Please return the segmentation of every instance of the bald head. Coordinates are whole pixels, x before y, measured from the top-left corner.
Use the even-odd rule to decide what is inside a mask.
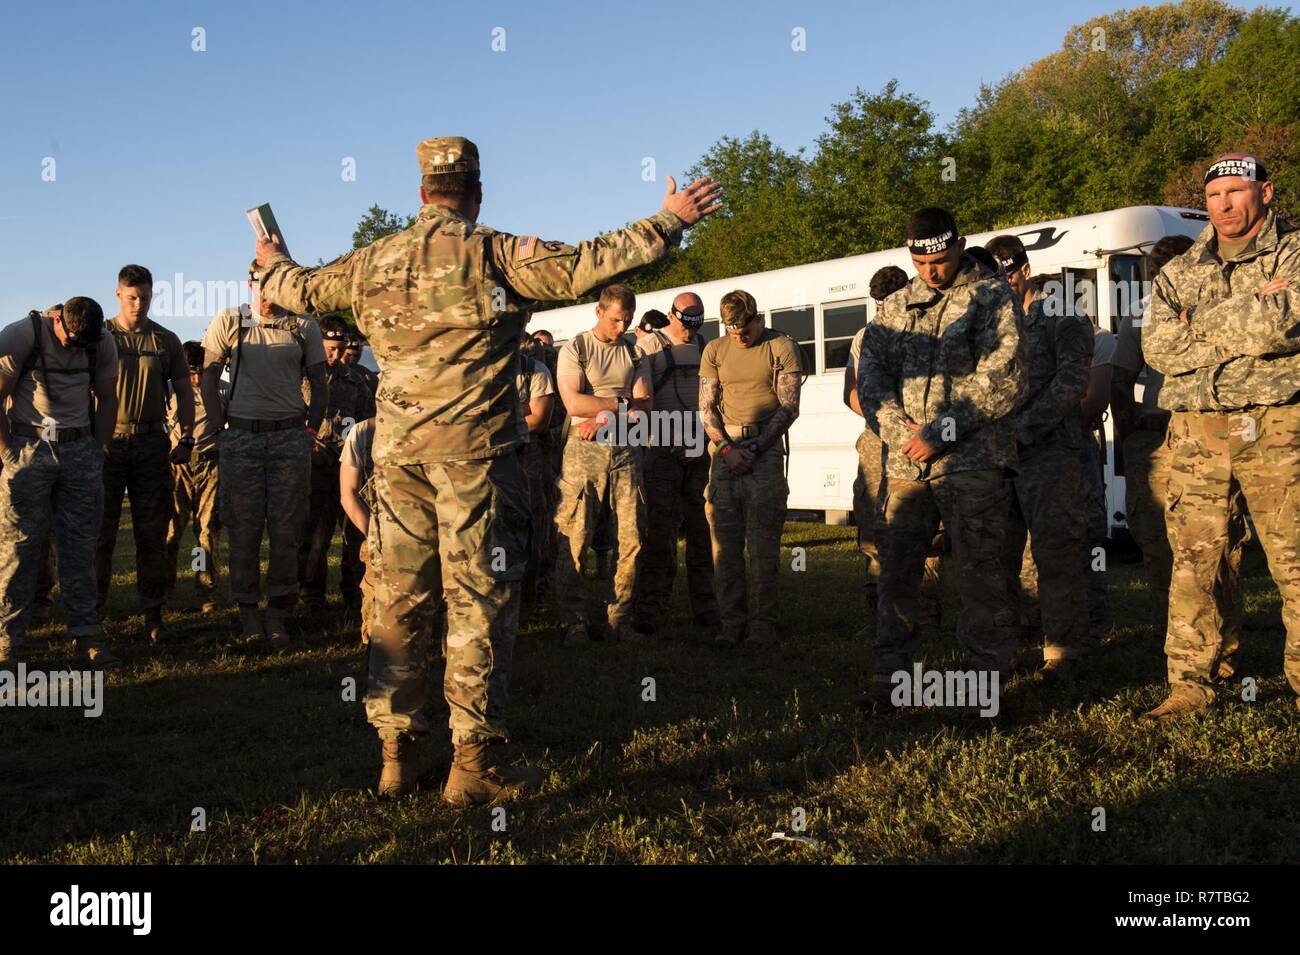
[[[679,343],[690,342],[703,323],[704,310],[701,298],[694,293],[684,292],[677,295],[674,299],[668,316],[669,322],[664,331],[670,338]]]
[[[1264,165],[1255,157],[1247,153],[1231,152],[1218,157],[1206,170],[1204,181],[1207,211],[1217,236],[1230,242],[1241,242],[1253,237],[1261,229],[1273,196],[1273,184],[1268,180]]]

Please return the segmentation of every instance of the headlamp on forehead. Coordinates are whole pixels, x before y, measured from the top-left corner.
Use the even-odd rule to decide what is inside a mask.
[[[349,341],[349,336],[344,332],[331,330],[329,331],[322,332],[322,339],[328,341],[341,341],[345,343]]]
[[[1269,181],[1265,166],[1254,158],[1230,158],[1220,160],[1212,164],[1205,172],[1203,183],[1207,184],[1215,179],[1223,177],[1239,177],[1250,181],[1261,182]]]
[[[361,351],[363,346],[361,341],[354,338],[348,338],[345,350],[350,351]]]

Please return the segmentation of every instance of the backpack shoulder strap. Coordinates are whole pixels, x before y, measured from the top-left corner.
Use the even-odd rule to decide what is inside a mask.
[[[676,366],[676,361],[673,352],[673,345],[662,332],[656,329],[652,333],[661,346],[661,352],[665,357],[665,369],[653,382],[653,388],[656,394],[660,391],[664,383],[672,376]]]
[[[226,407],[229,407],[234,395],[242,365],[242,346],[244,335],[244,323],[245,319],[241,307],[236,307],[235,317],[237,325],[236,343],[232,352],[232,374],[231,381],[226,398]]]
[[[38,367],[44,378],[48,378],[43,352],[42,325],[42,319],[38,312],[31,311],[28,316],[33,329],[34,341],[32,350],[24,360],[18,376],[20,380],[28,374],[33,373]]]

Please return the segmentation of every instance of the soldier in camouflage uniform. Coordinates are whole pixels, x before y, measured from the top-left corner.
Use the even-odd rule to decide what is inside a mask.
[[[326,408],[325,356],[318,324],[308,316],[286,313],[258,290],[258,264],[252,263],[249,284],[255,304],[221,312],[212,321],[204,337],[205,365],[201,386],[207,416],[219,434],[220,479],[219,484],[220,518],[228,538],[231,593],[239,605],[242,635],[246,642],[265,640],[273,647],[284,646],[290,639],[287,616],[298,601],[298,552],[308,509],[311,481],[311,455]],[[269,542],[265,627],[260,616],[260,549],[264,528]],[[232,362],[228,402],[223,406],[219,391],[220,376],[228,358]],[[309,405],[304,405],[303,378],[309,385]]]
[[[189,385],[195,405],[194,443],[189,462],[173,465],[173,510],[166,542],[168,565],[167,595],[170,603],[175,586],[180,546],[187,525],[191,525],[200,551],[190,563],[194,567],[202,613],[208,614],[216,611],[220,525],[218,510],[218,474],[217,433],[207,418],[200,391],[204,351],[200,343],[192,341],[183,344],[189,371]],[[173,395],[169,419],[173,444],[179,446],[184,436],[176,411],[178,403]]]
[[[1068,677],[1081,656],[1093,648],[1087,628],[1085,580],[1079,573],[1077,557],[1085,545],[1085,512],[1080,496],[1078,461],[1082,431],[1081,402],[1087,388],[1093,344],[1091,323],[1073,309],[1044,309],[1044,300],[1031,285],[1028,256],[1021,240],[1012,234],[994,237],[986,246],[1006,273],[1008,283],[1025,310],[1023,329],[1027,355],[1026,392],[1013,413],[1019,470],[1012,483],[1011,508],[1003,558],[1012,606],[1018,606],[1020,569],[1028,535],[1042,599],[1043,676]]]
[[[541,589],[539,585],[549,577],[552,564],[546,562],[546,540],[548,532],[553,534],[553,516],[554,476],[550,467],[550,460],[542,444],[542,436],[549,434],[551,413],[556,400],[554,382],[541,354],[541,346],[525,333],[521,339],[520,368],[516,381],[527,436],[520,460],[528,483],[530,516],[530,536],[529,561],[522,583],[522,613],[524,618],[531,618],[540,605]]]
[[[1300,337],[1296,334],[1295,297],[1300,276],[1300,234],[1272,211],[1273,186],[1257,158],[1234,152],[1211,164],[1204,176],[1210,224],[1187,252],[1169,262],[1155,280],[1143,335],[1143,352],[1151,366],[1166,375],[1159,405],[1171,411],[1166,516],[1173,559],[1165,648],[1171,694],[1147,716],[1161,721],[1209,707],[1224,673],[1220,664],[1236,648],[1226,645],[1223,615],[1216,600],[1216,581],[1231,540],[1233,482],[1239,485],[1282,598],[1282,616],[1286,631],[1284,669],[1291,688],[1300,694],[1300,523],[1297,519],[1296,473],[1300,470]]]
[[[1142,552],[1153,624],[1163,632],[1167,619],[1172,557],[1163,510],[1169,481],[1167,437],[1170,414],[1157,404],[1164,377],[1144,362],[1141,339],[1141,314],[1124,316],[1119,332],[1112,388],[1112,406],[1117,436],[1122,445],[1126,495],[1126,519],[1132,536]],[[1239,647],[1242,611],[1239,579],[1241,561],[1251,534],[1240,489],[1234,480],[1230,500],[1229,543],[1216,583],[1216,599],[1223,617],[1225,646]],[[1159,240],[1148,253],[1146,265],[1148,280],[1154,279],[1168,261],[1188,250],[1195,240],[1183,235],[1170,235]],[[1225,653],[1219,664],[1221,676],[1231,675],[1230,654]],[[1140,405],[1135,403],[1134,387],[1140,376],[1143,387]]]
[[[690,447],[664,444],[646,448],[645,483],[647,504],[655,516],[648,524],[636,594],[636,627],[643,632],[651,633],[671,620],[671,598],[677,570],[677,545],[679,530],[685,539],[687,582],[695,625],[715,629],[720,623],[714,591],[711,537],[705,510],[705,493],[711,464],[706,453],[692,456]],[[661,328],[652,328],[641,339],[648,358],[656,412],[679,416],[684,438],[687,418],[699,425],[699,371],[704,345],[698,334],[705,318],[703,302],[697,295],[687,292],[676,296]]]
[[[365,337],[350,329],[344,356],[344,361],[353,374],[357,376],[365,385],[373,399],[377,392],[379,381],[379,375],[359,362],[364,348],[368,343]]]
[[[761,646],[778,640],[780,547],[788,496],[785,455],[788,429],[798,417],[803,371],[799,347],[787,334],[765,327],[754,297],[741,289],[722,296],[719,319],[727,334],[707,345],[700,366],[700,415],[714,450],[705,497],[713,548],[715,587],[722,625],[714,643],[731,647],[742,641]]]
[[[310,500],[298,550],[299,597],[307,613],[324,610],[326,600],[329,551],[337,524],[349,525],[339,503],[339,456],[348,430],[358,422],[375,416],[373,398],[365,383],[343,359],[348,337],[348,330],[338,318],[326,317],[319,322],[325,358],[326,409],[312,448]],[[340,590],[345,607],[360,607],[359,570],[345,558],[341,563]],[[310,391],[304,385],[304,400],[310,400]]]
[[[195,412],[185,356],[179,337],[148,318],[153,286],[152,274],[140,265],[128,265],[120,270],[116,293],[121,311],[107,325],[118,354],[118,417],[104,466],[105,500],[97,547],[97,596],[101,610],[107,598],[124,492],[130,500],[138,590],[144,611],[145,635],[155,643],[165,637],[162,614],[169,576],[166,564],[166,539],[172,511],[172,466],[188,463],[195,443],[193,435]],[[181,436],[174,449],[168,437],[167,406],[169,393],[175,395]]]
[[[558,553],[558,539],[555,520],[558,503],[558,479],[563,463],[563,449],[568,428],[568,415],[557,392],[553,399],[549,428],[538,434],[538,444],[546,463],[546,479],[543,487],[548,517],[543,523],[544,530],[541,567],[555,567]],[[555,347],[553,335],[544,328],[533,333],[533,356],[544,363],[554,384],[558,369],[558,351]],[[553,574],[542,574],[537,583],[538,600],[542,601],[550,595]]]
[[[867,624],[855,634],[855,638],[869,640],[874,632],[878,606],[878,584],[880,572],[880,557],[876,542],[877,504],[884,478],[884,447],[878,435],[865,425],[856,443],[859,465],[853,487],[853,502],[858,548],[864,556],[865,583],[864,592]],[[943,532],[941,527],[927,556],[921,587],[921,615],[919,626],[925,637],[938,635],[941,625],[943,598],[942,584]],[[850,345],[848,363],[845,367],[843,401],[857,416],[862,417],[857,388],[857,369],[866,328],[858,331]],[[878,312],[885,298],[908,285],[906,273],[895,265],[878,269],[871,279],[869,291]]]
[[[488,744],[506,740],[507,685],[518,618],[520,583],[526,563],[527,491],[517,452],[522,440],[515,376],[523,317],[535,301],[571,300],[624,272],[662,259],[688,226],[717,208],[718,189],[705,179],[678,193],[671,177],[663,211],[578,247],[497,232],[476,223],[482,199],[477,148],[466,139],[451,137],[425,141],[417,147],[425,204],[410,227],[316,269],[298,266],[272,241],[257,243],[268,300],[313,313],[350,307],[383,372],[375,434],[375,516],[369,537],[375,591],[366,710],[382,741],[381,795],[394,796],[413,789],[422,773],[413,738],[429,731],[425,710],[431,632],[439,594],[446,592],[450,620],[444,685],[455,753],[443,798],[455,804],[487,802],[509,789],[538,783],[537,773],[501,766]]]
[[[13,662],[22,654],[28,616],[41,564],[47,559],[47,541],[52,529],[57,551],[57,568],[67,629],[76,646],[74,664],[105,667],[121,663],[104,645],[98,616],[95,583],[95,547],[103,506],[104,445],[111,437],[117,414],[116,379],[118,364],[114,339],[105,333],[102,308],[92,299],[74,296],[59,310],[43,315],[35,311],[0,332],[0,408],[12,399],[7,415],[0,417],[0,648],[0,664]]]
[[[1021,329],[1023,309],[1004,277],[966,254],[951,213],[932,207],[917,212],[907,223],[907,242],[917,274],[906,289],[889,297],[875,321],[867,326],[858,367],[859,400],[867,422],[887,446],[885,499],[880,508],[881,573],[873,681],[861,703],[871,708],[889,705],[892,673],[911,668],[919,640],[917,596],[925,557],[941,519],[948,529],[960,574],[962,609],[957,634],[972,669],[1009,671],[1017,633],[1000,560],[1012,500],[1008,474],[1016,466],[1016,421],[1012,413],[1025,392],[1027,356]]]
[[[650,410],[652,391],[649,368],[643,351],[623,338],[635,312],[635,298],[625,285],[616,284],[605,287],[596,308],[597,323],[593,329],[577,334],[565,344],[558,361],[558,390],[571,418],[559,484],[557,531],[559,555],[555,570],[554,587],[567,645],[585,644],[590,639],[587,624],[587,589],[582,576],[587,548],[594,543],[603,505],[608,508],[618,534],[618,554],[613,585],[613,598],[605,608],[608,626],[618,640],[634,640],[639,636],[632,619],[634,589],[646,516],[643,471],[643,448],[600,439],[622,416],[643,415]]]

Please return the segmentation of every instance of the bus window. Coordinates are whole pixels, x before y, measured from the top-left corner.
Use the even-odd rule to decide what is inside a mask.
[[[1142,285],[1145,257],[1140,255],[1114,255],[1109,258],[1109,277],[1112,284],[1111,291],[1112,312],[1117,332],[1122,320],[1127,317],[1137,319],[1141,317],[1143,292]]]
[[[854,303],[827,303],[822,305],[823,323],[823,351],[825,372],[847,366],[852,338],[867,324],[867,306],[865,301]]]
[[[776,310],[771,313],[770,326],[791,336],[798,344],[801,351],[805,374],[816,374],[815,325],[815,310],[811,307],[796,309]]]
[[[1072,268],[1068,267],[1062,270],[1061,280],[1065,297],[1065,308],[1074,310],[1067,313],[1086,316],[1095,328],[1098,323],[1098,306],[1096,281],[1097,274],[1095,269]]]

